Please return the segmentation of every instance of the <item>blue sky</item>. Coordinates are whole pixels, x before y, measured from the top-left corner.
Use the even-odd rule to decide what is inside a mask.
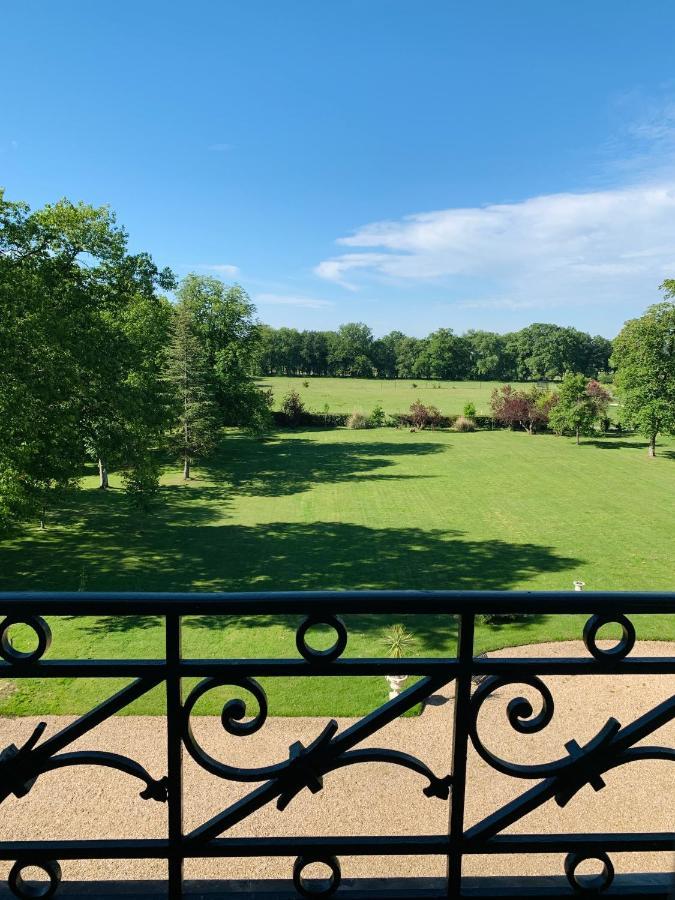
[[[264,322],[326,329],[351,320],[364,320],[379,334],[396,327],[419,336],[437,327],[513,329],[534,321],[554,321],[613,336],[624,321],[659,299],[659,281],[675,272],[675,71],[672,60],[675,6],[670,0],[550,0],[466,0],[278,0],[235,2],[26,2],[3,5],[0,66],[3,88],[0,121],[0,182],[11,196],[39,205],[63,196],[113,206],[137,247],[180,274],[195,270],[238,281],[252,294]]]

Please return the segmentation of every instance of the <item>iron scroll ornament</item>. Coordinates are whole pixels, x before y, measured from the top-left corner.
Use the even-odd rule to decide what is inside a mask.
[[[425,796],[448,800],[453,776],[437,776],[424,762],[408,754],[393,750],[373,748],[352,749],[358,744],[449,681],[451,677],[445,674],[423,677],[397,697],[387,702],[353,725],[339,733],[336,720],[330,720],[319,735],[306,746],[297,741],[290,746],[288,759],[270,766],[249,769],[230,766],[212,757],[199,746],[190,726],[190,717],[197,699],[213,688],[229,684],[239,685],[249,691],[258,700],[258,711],[251,721],[243,723],[247,705],[240,699],[227,701],[221,717],[224,729],[234,736],[255,733],[264,725],[267,712],[267,703],[263,688],[255,679],[249,677],[227,681],[208,677],[195,687],[183,705],[181,730],[186,749],[199,765],[222,778],[242,782],[264,782],[189,834],[186,839],[189,844],[202,846],[275,799],[278,810],[284,810],[299,792],[306,788],[312,793],[318,793],[323,787],[323,776],[336,769],[361,762],[382,762],[402,766],[423,776],[429,783],[422,789]]]

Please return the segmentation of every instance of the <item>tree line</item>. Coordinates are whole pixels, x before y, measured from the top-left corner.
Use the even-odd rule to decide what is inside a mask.
[[[228,287],[218,280],[190,275],[179,284],[170,269],[159,270],[147,252],[130,253],[127,235],[110,210],[64,200],[32,212],[25,203],[8,201],[0,190],[0,354],[2,377],[0,393],[0,523],[35,518],[44,526],[46,513],[61,491],[75,486],[86,464],[97,464],[101,489],[107,489],[109,468],[121,469],[128,495],[142,507],[158,491],[161,456],[180,459],[186,479],[193,459],[214,447],[222,426],[232,424],[256,429],[265,427],[271,400],[255,383],[260,334],[253,304],[240,286]],[[165,294],[175,292],[173,302]]]
[[[449,328],[441,328],[424,338],[409,337],[397,330],[375,339],[370,328],[362,323],[348,323],[333,331],[300,330],[284,327],[276,329],[266,325],[261,326],[259,369],[261,375],[322,376],[458,380],[550,380],[561,378],[566,371],[575,371],[595,379],[609,369],[613,343],[604,337],[552,324],[533,324],[516,332],[504,334],[481,330],[471,330],[459,336]]]

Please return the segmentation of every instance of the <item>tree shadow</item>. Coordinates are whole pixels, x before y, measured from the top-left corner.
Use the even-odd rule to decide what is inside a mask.
[[[397,458],[441,453],[449,450],[446,444],[423,442],[407,444],[382,441],[334,441],[322,443],[304,438],[269,439],[263,443],[232,435],[226,443],[227,454],[222,453],[203,464],[202,468],[211,481],[226,480],[232,493],[247,496],[276,497],[305,491],[318,483],[339,483],[365,477],[371,480],[423,478],[429,476],[391,473],[381,471],[395,466]]]
[[[606,437],[601,439],[583,439],[582,446],[591,446],[600,449],[606,450],[621,449],[644,450],[648,447],[648,442],[644,441],[626,440],[626,439]]]

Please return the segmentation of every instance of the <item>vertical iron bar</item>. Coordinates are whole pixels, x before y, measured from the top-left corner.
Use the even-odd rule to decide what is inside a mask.
[[[463,839],[467,762],[468,725],[473,655],[474,631],[474,614],[460,614],[460,620],[458,642],[458,653],[459,669],[456,681],[455,693],[452,765],[452,785],[450,815],[450,832],[447,881],[447,893],[449,898],[458,898],[461,892]]]
[[[180,900],[183,895],[183,861],[182,850],[183,828],[182,757],[182,738],[180,724],[182,700],[179,663],[181,659],[181,616],[173,614],[166,614],[166,667],[167,729],[168,799],[168,822],[169,844],[168,869],[169,900]]]

